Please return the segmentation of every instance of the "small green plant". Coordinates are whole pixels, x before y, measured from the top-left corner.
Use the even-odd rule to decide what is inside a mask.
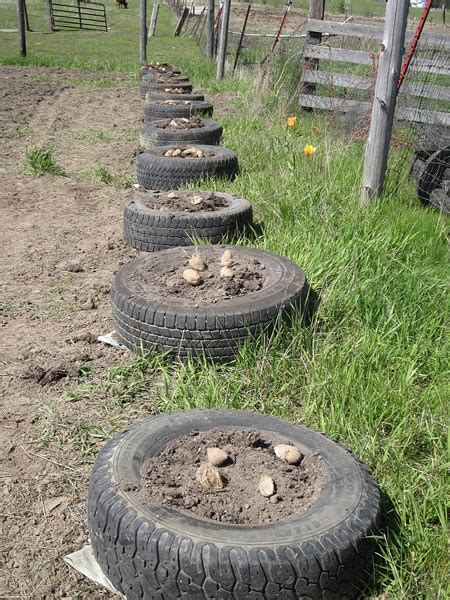
[[[112,184],[113,179],[112,175],[108,169],[108,168],[103,165],[99,165],[91,172],[91,176],[94,181],[97,181],[108,185]]]
[[[41,176],[45,174],[49,174],[62,175],[64,172],[62,168],[58,166],[55,160],[52,148],[48,146],[34,146],[26,149],[25,160],[25,169],[27,173],[33,176]]]
[[[79,132],[74,132],[73,137],[80,140],[86,140],[92,143],[100,142],[107,143],[111,142],[112,136],[110,132],[103,130],[98,130],[93,129],[85,131]]]

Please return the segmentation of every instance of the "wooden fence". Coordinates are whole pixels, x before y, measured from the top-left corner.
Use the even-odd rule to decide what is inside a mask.
[[[369,112],[375,83],[378,54],[378,45],[383,37],[383,28],[351,23],[342,23],[313,19],[308,19],[304,56],[305,60],[302,92],[300,96],[300,107],[346,112],[356,110]],[[401,90],[396,116],[401,120],[438,124],[450,125],[450,113],[447,108],[450,104],[450,36],[422,33],[420,47],[432,51],[432,56],[425,58],[420,56],[411,63],[410,70]],[[352,70],[361,70],[361,65],[367,72],[367,67],[371,67],[372,74],[353,74]],[[423,78],[428,79],[431,74],[440,85],[429,85]],[[342,44],[344,40],[350,40],[352,47],[337,46],[338,42]],[[413,99],[412,106],[405,106],[404,98]],[[407,45],[415,32],[407,32]],[[432,107],[423,108],[427,101],[432,101]],[[417,73],[428,74],[419,78],[412,76]],[[357,91],[358,99],[351,98]],[[373,44],[372,51],[366,48]],[[365,46],[366,50],[358,49]]]

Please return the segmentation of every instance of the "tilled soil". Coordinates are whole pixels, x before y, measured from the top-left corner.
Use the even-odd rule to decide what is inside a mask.
[[[222,266],[217,258],[211,259],[199,247],[196,251],[205,261],[205,269],[199,272],[202,282],[198,285],[192,285],[183,278],[184,271],[190,267],[188,263],[191,256],[195,251],[186,252],[186,259],[179,264],[168,266],[166,262],[159,262],[156,256],[133,274],[133,278],[137,289],[140,289],[142,294],[154,294],[164,297],[170,296],[195,302],[205,302],[211,305],[223,300],[231,300],[235,297],[258,291],[263,287],[265,278],[265,265],[256,259],[242,258],[234,258],[232,266],[233,277],[227,277],[221,276]]]
[[[190,192],[181,191],[177,192],[151,192],[151,196],[147,197],[143,194],[140,196],[146,206],[151,209],[164,211],[170,213],[181,213],[212,212],[223,209],[228,206],[228,202],[223,198],[211,192],[197,190]]]
[[[118,268],[137,254],[122,241],[121,204],[126,192],[120,181],[124,177],[134,180],[133,154],[137,146],[138,126],[142,105],[137,89],[132,87],[128,75],[26,67],[0,67],[0,134],[3,142],[0,160],[0,190],[2,259],[1,346],[0,468],[2,487],[0,526],[0,598],[112,598],[111,594],[95,586],[64,563],[63,556],[82,547],[88,541],[85,510],[89,475],[95,455],[111,433],[144,413],[151,412],[151,404],[143,399],[138,405],[116,409],[110,393],[99,392],[103,400],[93,400],[93,392],[71,399],[80,384],[88,390],[114,366],[129,360],[128,352],[99,344],[97,336],[113,330],[109,295],[113,276]],[[64,168],[65,176],[31,177],[24,172],[25,147],[39,144],[52,145],[56,162]],[[114,186],[93,181],[89,172],[101,162],[114,175]],[[109,137],[107,142],[98,141],[92,131],[101,131]],[[106,81],[117,87],[100,89],[88,87]],[[82,81],[82,88],[70,83]]]
[[[298,465],[288,465],[274,454],[274,445],[286,442],[255,431],[225,430],[212,429],[206,432],[194,432],[169,444],[158,457],[146,461],[141,468],[142,486],[136,493],[140,502],[146,505],[172,507],[196,517],[227,523],[247,525],[265,524],[289,520],[297,517],[308,510],[318,499],[326,481],[326,475],[319,455],[305,455]],[[207,461],[206,449],[217,447],[225,451],[230,459],[219,470],[224,485],[219,489],[204,489],[198,479],[199,468]],[[263,497],[258,489],[260,478],[265,475],[271,477],[275,485],[275,493],[270,497]]]

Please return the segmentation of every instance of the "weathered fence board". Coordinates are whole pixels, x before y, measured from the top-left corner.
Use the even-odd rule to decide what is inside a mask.
[[[356,50],[334,47],[327,45],[323,45],[317,46],[309,45],[305,47],[305,58],[320,59],[338,62],[345,62],[353,64],[368,65],[372,65],[374,61],[369,52],[361,50]],[[419,72],[428,72],[433,74],[450,75],[450,63],[434,58],[430,60],[424,59],[416,59],[412,62],[409,70]]]
[[[364,90],[369,90],[373,88],[375,82],[374,78],[365,76],[352,75],[320,71],[305,71],[303,79],[306,82],[326,85],[332,87],[340,87]],[[443,86],[430,86],[419,83],[405,83],[402,87],[402,93],[427,98],[441,100],[450,101],[450,88]]]
[[[362,114],[365,110],[369,117],[371,103],[363,101],[358,101],[344,98],[303,94],[300,97],[300,103],[302,106],[324,110],[330,110],[336,112],[341,112],[358,111]],[[396,116],[401,120],[433,124],[440,124],[450,126],[450,113],[446,112],[425,110],[421,108],[407,107],[398,107],[396,111]]]
[[[383,38],[383,28],[373,26],[351,23],[342,23],[338,22],[314,19],[308,19],[308,30],[317,33],[327,33],[331,35],[347,36],[352,37],[363,37],[381,41]],[[420,41],[430,47],[449,50],[450,48],[450,36],[430,33],[423,33]],[[406,39],[411,40],[415,32],[411,31],[406,31]]]

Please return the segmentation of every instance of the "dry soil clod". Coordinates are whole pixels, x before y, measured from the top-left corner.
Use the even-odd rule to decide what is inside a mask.
[[[228,461],[228,456],[226,452],[221,449],[217,447],[207,448],[207,456],[209,464],[215,467],[219,467],[224,465]]]
[[[205,269],[206,265],[202,257],[198,254],[193,254],[188,263],[189,267],[197,271],[202,271]]]
[[[203,200],[201,196],[199,195],[194,195],[196,196],[192,196],[190,201],[192,205],[197,205],[201,203],[202,203]]]
[[[302,453],[294,446],[285,444],[281,444],[274,447],[275,455],[283,461],[291,465],[295,465],[299,464],[303,457]]]
[[[224,278],[231,278],[234,276],[234,272],[229,267],[225,266],[221,268],[220,272],[220,276]]]
[[[205,462],[200,465],[197,472],[197,479],[203,488],[211,490],[223,488],[223,481],[218,468],[210,464]]]
[[[170,192],[167,194],[167,198],[171,199],[178,198],[177,194],[174,192]]]
[[[226,267],[228,267],[232,266],[233,262],[232,254],[230,250],[225,250],[220,260],[220,264]]]
[[[260,494],[265,497],[271,497],[275,492],[275,485],[273,479],[268,475],[264,475],[260,478],[258,489]]]
[[[169,126],[174,127],[178,127],[178,124],[176,120],[172,119],[169,123]]]
[[[185,281],[191,285],[196,286],[202,283],[202,279],[199,273],[195,270],[191,268],[189,268],[184,270],[182,276]]]

